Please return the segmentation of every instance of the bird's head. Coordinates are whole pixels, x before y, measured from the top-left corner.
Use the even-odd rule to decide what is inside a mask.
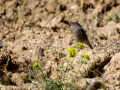
[[[72,28],[79,27],[80,26],[81,27],[79,23],[77,22],[71,22],[73,23],[69,24]]]

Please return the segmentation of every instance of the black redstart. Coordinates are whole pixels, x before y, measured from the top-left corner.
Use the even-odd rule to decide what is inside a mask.
[[[73,23],[69,25],[72,27],[72,31],[73,35],[78,42],[79,40],[79,42],[87,44],[91,49],[93,49],[92,45],[90,43],[86,34],[84,30],[79,23],[75,22],[73,22]]]

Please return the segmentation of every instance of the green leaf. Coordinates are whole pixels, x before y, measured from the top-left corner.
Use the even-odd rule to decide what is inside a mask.
[[[42,71],[44,71],[50,69],[48,68],[47,68]]]
[[[62,66],[59,68],[65,68],[67,66]]]
[[[120,11],[118,14],[118,15],[120,19]]]
[[[84,59],[90,60],[89,56],[85,54],[82,55],[84,56],[80,56]]]
[[[82,59],[82,63],[85,63],[87,61],[83,60]]]
[[[60,71],[58,68],[56,71]]]
[[[108,21],[111,21],[112,19],[109,15],[108,17]]]
[[[95,67],[93,64],[93,62],[90,67],[90,69],[94,69]]]
[[[78,63],[82,63],[80,61],[76,61]]]
[[[70,58],[69,58],[65,60],[67,61],[68,64],[71,60]]]
[[[101,15],[100,20],[103,20],[103,17]]]
[[[114,16],[115,14],[115,22],[118,22],[119,21],[119,17],[115,12]]]
[[[70,64],[69,66],[73,69],[73,66]]]
[[[71,68],[67,69],[69,71],[72,69],[69,69]]]
[[[38,62],[38,67],[41,68],[40,62]]]

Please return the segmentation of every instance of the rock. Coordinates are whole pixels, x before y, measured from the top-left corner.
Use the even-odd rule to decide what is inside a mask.
[[[110,61],[105,67],[107,67],[107,70],[106,68],[105,72],[103,76],[103,81],[104,79],[105,83],[110,84],[113,86],[111,87],[115,86],[115,88],[119,87],[120,81],[119,82],[120,78],[120,63],[119,65],[120,61],[120,53],[118,53],[114,55]]]

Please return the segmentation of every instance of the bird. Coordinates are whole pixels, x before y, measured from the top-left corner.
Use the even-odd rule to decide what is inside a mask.
[[[91,45],[89,40],[88,39],[86,32],[84,30],[78,22],[71,22],[73,23],[69,24],[72,28],[72,31],[73,35],[78,42],[84,43],[88,45],[91,49],[93,49],[92,45]]]

